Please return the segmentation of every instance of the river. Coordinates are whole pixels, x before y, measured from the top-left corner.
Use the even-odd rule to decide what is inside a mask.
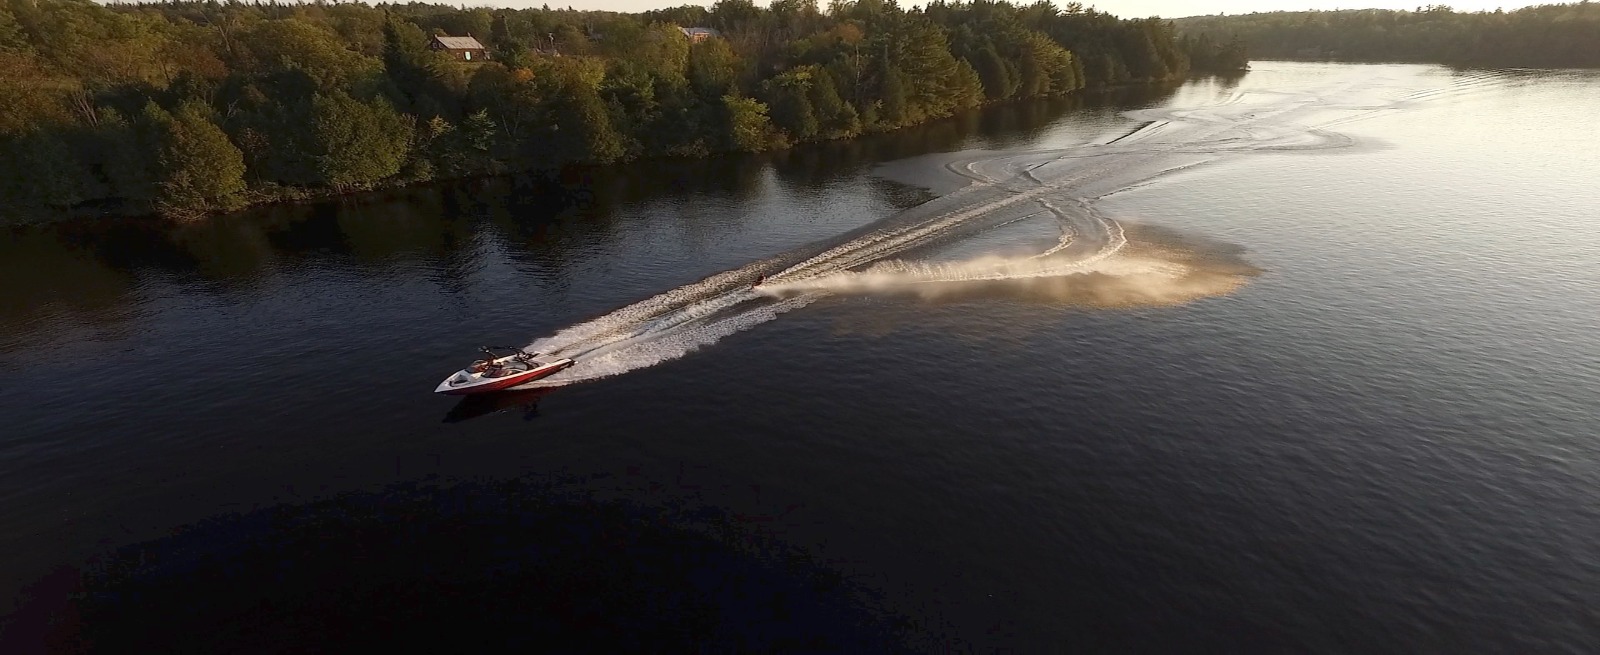
[[[572,172],[558,184],[506,177],[259,210],[178,226],[136,220],[67,223],[0,233],[0,588],[15,604],[2,644],[82,631],[106,649],[253,650],[275,629],[282,644],[370,644],[374,634],[402,635],[394,644],[604,644],[613,652],[709,643],[719,650],[1458,652],[1591,652],[1600,642],[1600,440],[1600,229],[1599,73],[1575,71],[1458,71],[1432,66],[1258,62],[1248,75],[1098,97],[996,107],[896,134],[762,155]],[[572,369],[499,399],[460,401],[430,393],[482,345],[526,346],[575,358]],[[214,643],[141,633],[162,621],[194,629],[223,624]]]

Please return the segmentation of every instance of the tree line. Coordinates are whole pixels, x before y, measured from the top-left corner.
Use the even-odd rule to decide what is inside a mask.
[[[1309,12],[1278,12],[1186,18],[1173,21],[1185,32],[1233,33],[1242,37],[1255,57],[1274,59],[1325,59],[1355,61],[1422,62],[1471,67],[1600,67],[1600,5],[1586,0],[1580,3],[1535,6],[1513,11],[1458,13],[1448,6],[1431,5],[1414,11],[1364,10]]]
[[[1242,47],[1178,36],[1172,23],[1157,19],[1125,20],[1078,5],[1014,5],[1004,1],[938,2],[906,10],[891,0],[835,0],[823,11],[814,0],[775,0],[765,8],[740,0],[630,14],[552,9],[488,9],[429,4],[182,2],[102,5],[86,0],[0,0],[0,197],[10,218],[60,215],[71,209],[192,216],[251,204],[425,181],[645,158],[761,150],[898,129],[989,102],[1060,95],[1083,89],[1178,79],[1195,67],[1211,70],[1245,67]],[[459,61],[427,47],[433,35],[470,35],[490,49],[489,61]],[[719,36],[693,42],[679,27],[713,27]]]

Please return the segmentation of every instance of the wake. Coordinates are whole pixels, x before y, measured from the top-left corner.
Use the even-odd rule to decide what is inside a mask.
[[[1365,83],[1351,73],[1318,91],[1255,93],[1227,90],[1203,105],[1128,112],[1141,125],[1100,141],[1029,152],[956,154],[942,168],[964,184],[957,190],[833,239],[762,260],[679,287],[533,341],[527,349],[574,359],[572,368],[524,387],[561,385],[617,375],[674,359],[834,294],[896,292],[942,295],[997,284],[1033,289],[1067,301],[1101,305],[1173,303],[1232,292],[1252,273],[1220,270],[1174,249],[1133,243],[1123,225],[1094,208],[1100,198],[1159,182],[1163,178],[1239,153],[1325,150],[1352,146],[1354,139],[1329,130],[1382,112],[1437,98],[1451,98],[1493,82],[1477,79],[1437,91],[1414,91],[1388,101],[1382,95],[1396,87],[1389,81]],[[1018,256],[984,255],[951,261],[916,256],[1013,223],[1046,219],[1059,225],[1059,239],[1035,253]],[[1329,96],[1360,100],[1341,104],[1324,99]]]

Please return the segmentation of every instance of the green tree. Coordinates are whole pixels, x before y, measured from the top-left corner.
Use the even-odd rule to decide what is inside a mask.
[[[980,78],[986,95],[991,100],[998,100],[1008,98],[1016,87],[1015,71],[998,53],[993,47],[989,46],[984,48],[977,53],[977,60],[971,64]]]
[[[625,154],[623,141],[610,122],[605,104],[594,87],[577,79],[567,79],[551,102],[547,122],[548,137],[542,140],[544,146],[535,161],[547,165],[558,165],[568,163],[605,163],[617,160]]]
[[[1311,12],[1265,12],[1246,15],[1193,17],[1174,21],[1177,28],[1190,35],[1230,35],[1227,42],[1212,41],[1200,54],[1210,54],[1212,72],[1244,70],[1247,50],[1269,58],[1432,62],[1463,66],[1498,67],[1600,67],[1600,3],[1586,1],[1570,4],[1546,4],[1510,11],[1466,13],[1454,11],[1449,6],[1432,5],[1416,10],[1350,10]]]
[[[244,153],[249,179],[260,184],[311,186],[322,184],[323,180],[318,170],[315,119],[312,104],[314,92],[307,90],[271,93],[254,84],[246,84],[226,103],[238,111],[228,124],[235,143]]]
[[[437,145],[434,155],[436,165],[443,175],[455,176],[478,175],[499,172],[503,169],[497,153],[497,141],[498,127],[486,110],[480,110],[467,116],[459,126],[435,125],[430,129],[439,135],[434,141]]]
[[[32,53],[32,47],[28,42],[26,34],[15,16],[4,7],[0,7],[0,52]]]
[[[810,90],[813,85],[812,72],[809,66],[785,71],[767,82],[767,93],[770,104],[772,120],[780,128],[787,132],[795,141],[806,141],[815,137],[819,129],[819,123],[810,96]]]
[[[861,126],[858,113],[855,108],[841,98],[834,80],[828,70],[815,66],[808,66],[812,81],[807,90],[808,98],[816,116],[819,133],[828,138],[836,138],[854,136],[860,132]]]
[[[982,102],[984,95],[984,91],[978,74],[969,63],[964,60],[958,61],[956,92],[956,106],[963,109],[976,106]]]
[[[726,115],[727,137],[727,146],[732,150],[752,152],[764,149],[768,146],[771,136],[771,126],[767,113],[767,106],[754,99],[729,94],[722,98],[723,109]]]
[[[909,103],[907,88],[903,75],[898,68],[886,62],[880,76],[880,87],[878,91],[881,108],[877,118],[889,127],[899,127],[905,125],[909,120],[907,107]]]
[[[385,23],[383,29],[383,58],[385,71],[393,88],[391,94],[400,108],[417,116],[457,116],[457,105],[441,71],[444,64],[442,56],[425,48],[426,37],[420,29],[410,22],[391,16]]]
[[[653,76],[664,78],[681,78],[686,74],[691,47],[687,37],[675,26],[660,24],[645,26],[630,17],[621,17],[602,25],[602,51],[613,60],[626,61],[646,71]]]
[[[86,181],[90,179],[90,172],[74,155],[69,145],[52,130],[38,130],[24,135],[0,140],[0,189],[16,208],[7,208],[14,214],[27,215],[26,208],[70,208],[87,199]]]
[[[642,154],[643,143],[640,137],[646,135],[659,120],[662,107],[656,96],[657,80],[643,68],[629,64],[615,65],[599,89],[601,97],[605,101],[610,121],[617,131],[623,143],[624,157],[632,158]]]
[[[244,32],[241,37],[243,59],[233,65],[242,70],[264,75],[292,71],[304,73],[321,88],[348,88],[351,84],[368,81],[382,70],[378,59],[350,51],[337,34],[326,28],[311,22],[291,19],[262,21]]]
[[[1035,85],[1028,95],[1057,95],[1079,90],[1082,86],[1072,53],[1038,32],[1029,32],[1026,37],[1025,46],[1030,55],[1029,59],[1034,65],[1038,78],[1028,83]]]
[[[709,39],[692,45],[689,52],[688,69],[688,77],[695,90],[705,98],[720,98],[731,91],[739,74],[741,65],[738,57],[724,39]]]
[[[945,33],[938,25],[923,17],[907,15],[887,35],[887,45],[895,67],[901,75],[900,83],[904,90],[906,99],[902,119],[911,123],[949,115],[959,103],[959,67],[949,48]]]
[[[657,108],[653,122],[646,126],[640,138],[645,155],[662,154],[669,156],[705,156],[718,149],[722,149],[719,130],[714,126],[723,119],[718,113],[721,102],[710,103],[693,91],[686,82],[658,80],[655,89]]]
[[[507,141],[514,144],[524,141],[541,128],[545,94],[559,90],[560,73],[549,66],[533,71],[509,69],[495,62],[479,66],[470,81],[468,97],[470,106],[488,111],[495,124],[501,128]],[[535,87],[535,80],[545,88]]]
[[[691,47],[688,37],[675,25],[655,24],[648,29],[645,38],[646,47],[640,53],[640,63],[645,64],[652,75],[659,78],[675,81],[683,81],[688,71]]]
[[[414,126],[382,98],[363,103],[338,90],[326,94],[318,94],[313,100],[313,132],[315,136],[314,155],[319,176],[324,183],[339,190],[368,187],[399,172],[408,155]]]
[[[709,21],[713,27],[725,31],[733,31],[746,29],[754,26],[760,22],[762,14],[762,9],[756,7],[751,0],[718,0],[711,7],[709,15]]]
[[[213,122],[210,109],[199,102],[190,100],[180,105],[170,116],[152,104],[146,109],[146,116],[162,135],[164,143],[159,158],[161,177],[156,205],[165,214],[181,217],[192,217],[206,212],[232,209],[240,206],[245,188],[244,179],[245,165],[241,151],[231,143],[224,132]]]
[[[153,206],[160,181],[158,156],[163,146],[161,130],[166,124],[153,125],[143,122],[130,122],[113,109],[103,109],[97,129],[98,139],[103,145],[105,156],[103,170],[114,196],[128,201],[137,207],[147,209]]]
[[[60,125],[70,122],[69,90],[63,88],[60,74],[50,69],[44,61],[30,53],[0,51],[0,134],[24,134],[47,125]]]

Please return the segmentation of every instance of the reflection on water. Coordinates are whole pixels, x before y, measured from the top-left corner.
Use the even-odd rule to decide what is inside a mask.
[[[490,394],[470,395],[463,398],[447,414],[443,420],[447,423],[458,423],[489,415],[512,410],[520,412],[524,421],[530,421],[538,417],[538,401],[551,393],[553,389],[536,388],[523,390],[513,390]]]
[[[883,605],[893,642],[912,632],[916,651],[1587,652],[1597,579],[1594,551],[1600,348],[1592,308],[1600,305],[1592,180],[1600,175],[1599,128],[1600,75],[1455,71],[1434,67],[1262,63],[1244,80],[1204,79],[1149,97],[1004,106],[889,136],[763,155],[573,171],[565,179],[501,178],[258,210],[188,226],[101,220],[0,233],[0,606],[31,585],[33,604],[13,623],[105,640],[106,650],[158,650],[184,626],[227,626],[251,608],[295,639],[381,637],[297,623],[296,606],[356,617],[422,611],[467,627],[533,621],[514,608],[624,617],[639,630],[593,621],[574,633],[618,651],[650,650],[623,641],[671,622],[712,640],[739,634],[709,620],[741,605],[805,634],[837,634]],[[602,382],[463,403],[430,391],[484,343],[516,343],[580,326],[756,261],[816,258],[834,252],[788,284],[876,267],[932,295],[828,293],[805,310]],[[1178,273],[1158,286],[1121,284],[1103,271],[987,284],[982,257],[1030,258],[1058,249],[1086,262],[1103,253]],[[907,171],[931,163],[972,190],[955,199]],[[872,598],[815,592],[817,566]],[[875,162],[945,150],[957,155],[920,156],[894,184]],[[568,493],[528,481],[563,472],[587,478]],[[730,318],[715,305],[688,303],[671,319]],[[429,644],[427,617],[384,629]],[[779,550],[738,552],[751,523]],[[881,228],[901,235],[870,246],[855,238]],[[796,572],[778,563],[799,551],[812,558]],[[675,493],[717,511],[676,510]],[[232,650],[231,635],[211,631],[213,650]],[[684,636],[647,634],[658,650]],[[783,606],[761,590],[793,590]]]
[[[72,243],[70,233],[57,234],[31,229],[15,229],[9,234],[0,233],[0,284],[5,287],[0,296],[0,336],[0,351],[25,346],[67,328],[97,333],[115,329],[127,316],[135,280],[131,272],[112,265],[100,254]]]

